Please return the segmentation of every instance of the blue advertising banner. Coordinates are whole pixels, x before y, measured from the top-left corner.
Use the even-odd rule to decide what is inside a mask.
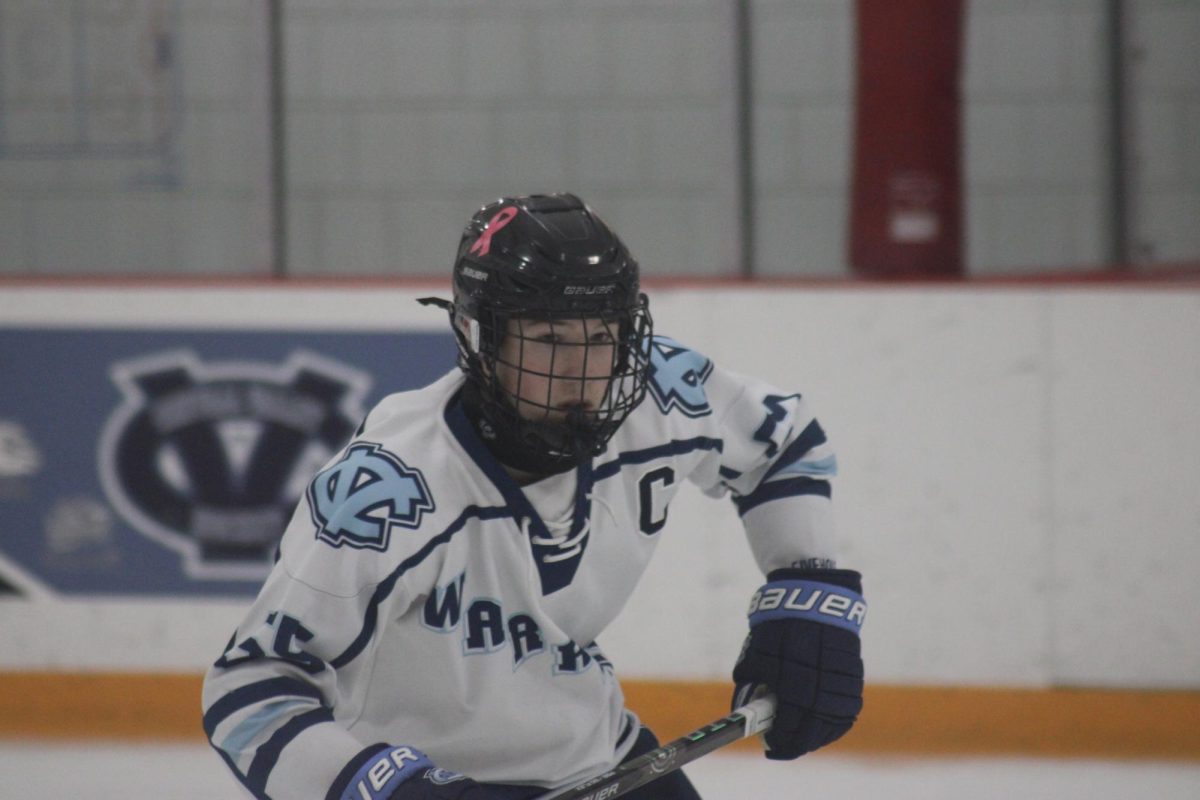
[[[312,476],[349,439],[369,409],[386,394],[424,386],[454,367],[455,345],[450,332],[302,332],[213,330],[76,330],[0,328],[0,592],[19,593],[19,581],[4,572],[7,563],[58,593],[97,595],[234,595],[255,593],[272,563],[277,541]]]

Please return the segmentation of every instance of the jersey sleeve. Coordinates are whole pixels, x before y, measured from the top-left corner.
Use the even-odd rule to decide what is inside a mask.
[[[210,743],[252,795],[278,799],[341,796],[340,786],[378,746],[410,743],[358,741],[346,727],[357,715],[355,685],[368,679],[380,621],[402,613],[412,602],[418,577],[395,565],[413,562],[412,554],[397,549],[415,549],[420,536],[406,536],[390,549],[380,547],[389,527],[406,522],[419,534],[421,491],[428,492],[386,459],[386,453],[365,443],[350,445],[314,479],[285,532],[277,562],[254,603],[219,658],[205,675],[202,699],[204,728]]]
[[[763,573],[782,567],[826,567],[834,565],[835,531],[830,482],[837,472],[836,456],[808,402],[800,393],[783,391],[763,381],[721,368],[705,357],[672,340],[656,337],[651,361],[655,368],[650,389],[664,414],[681,413],[708,427],[721,446],[714,451],[715,465],[693,472],[690,479],[711,496],[730,496],[741,518],[754,556]]]

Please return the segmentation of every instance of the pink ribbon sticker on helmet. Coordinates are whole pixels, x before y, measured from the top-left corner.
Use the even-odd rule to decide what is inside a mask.
[[[507,225],[516,216],[518,209],[512,205],[502,209],[488,222],[483,233],[470,249],[469,253],[485,256],[490,253],[491,240],[495,233]]]

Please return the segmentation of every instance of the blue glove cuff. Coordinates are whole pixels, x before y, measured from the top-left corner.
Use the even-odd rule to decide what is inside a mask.
[[[783,579],[769,582],[757,591],[753,597],[748,611],[750,628],[764,622],[783,619],[804,619],[845,629],[859,635],[866,613],[867,607],[862,595],[844,587],[817,581],[793,579]]]
[[[418,776],[427,770],[434,768],[433,762],[423,753],[415,748],[404,746],[389,746],[368,759],[349,781],[339,800],[383,800],[391,796],[398,786],[411,778]]]

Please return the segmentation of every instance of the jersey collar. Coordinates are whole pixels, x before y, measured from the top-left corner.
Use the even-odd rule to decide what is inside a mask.
[[[486,475],[503,497],[514,519],[525,527],[531,539],[548,539],[552,535],[519,486],[490,451],[476,432],[463,407],[460,389],[450,400],[446,407],[444,416],[451,433],[474,462],[478,469]],[[548,595],[570,584],[577,570],[591,534],[582,538],[578,555],[569,559],[547,562],[544,556],[554,548],[531,543],[534,559],[538,567],[543,595]],[[570,536],[577,535],[590,516],[590,497],[594,481],[591,458],[576,467],[576,484],[573,519]]]

